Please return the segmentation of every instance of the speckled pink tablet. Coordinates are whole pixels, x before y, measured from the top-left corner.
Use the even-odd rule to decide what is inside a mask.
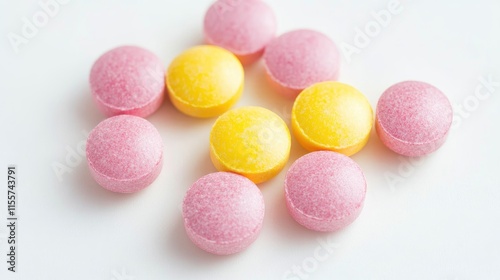
[[[396,84],[387,89],[380,98],[377,105],[376,114],[376,130],[379,137],[386,146],[397,153],[407,156],[420,156],[431,153],[439,148],[445,141],[452,123],[453,113],[452,107],[446,96],[437,88],[427,83],[415,81],[404,81]]]
[[[297,222],[307,228],[317,231],[334,231],[342,228],[350,224],[359,216],[364,202],[366,191],[366,182],[362,170],[351,158],[339,153],[328,151],[320,151],[307,154],[295,161],[288,171],[285,180],[285,194],[288,211]]]
[[[274,13],[268,5],[259,0],[217,0],[207,11],[204,20],[204,30],[206,41],[210,44],[216,45],[224,48],[230,51],[237,56],[244,65],[248,65],[258,59],[263,53],[265,46],[274,38],[276,30],[276,21]]]
[[[195,245],[208,252],[219,255],[227,255],[242,251],[255,241],[259,234],[263,221],[265,209],[262,193],[254,183],[245,177],[230,172],[218,172],[206,175],[195,182],[188,191],[183,201],[183,215],[186,232]]]
[[[149,51],[139,47],[131,46],[123,46],[111,50],[102,55],[94,64],[91,70],[90,77],[90,84],[93,97],[100,110],[108,116],[112,116],[122,114],[128,114],[143,117],[147,117],[156,111],[160,106],[164,98],[165,84],[165,70],[159,58]]]
[[[157,177],[161,170],[163,159],[163,143],[160,134],[152,124],[146,120],[142,118],[130,115],[121,115],[106,119],[97,125],[90,133],[87,142],[86,152],[90,171],[95,180],[103,187],[111,191],[122,193],[130,193],[138,191],[150,185]]]
[[[310,30],[297,30],[286,33],[275,39],[267,46],[264,55],[264,64],[270,81],[277,91],[282,94],[291,98],[295,98],[302,90],[316,83],[321,82],[334,80],[338,79],[340,64],[339,52],[335,44],[326,36],[322,33]]]

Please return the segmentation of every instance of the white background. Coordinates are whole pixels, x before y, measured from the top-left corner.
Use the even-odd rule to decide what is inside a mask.
[[[352,84],[365,94],[374,108],[381,93],[393,83],[410,79],[426,81],[440,88],[455,105],[467,103],[462,116],[455,116],[455,126],[443,148],[413,164],[384,148],[374,132],[366,148],[352,157],[365,171],[368,187],[364,210],[355,223],[340,232],[323,234],[304,229],[291,219],[285,207],[282,184],[288,166],[275,178],[260,185],[265,198],[266,214],[260,238],[241,254],[224,257],[210,255],[195,247],[186,236],[181,219],[180,205],[187,188],[198,178],[215,170],[208,156],[208,135],[214,119],[190,118],[176,111],[168,100],[149,120],[158,128],[165,142],[165,163],[161,175],[149,188],[132,195],[113,194],[99,187],[90,176],[85,158],[78,155],[88,132],[105,118],[93,104],[89,90],[88,77],[91,65],[104,52],[119,45],[134,44],[150,49],[161,58],[166,68],[171,60],[184,49],[202,42],[202,18],[211,1],[91,1],[71,0],[16,52],[8,40],[10,32],[22,35],[23,17],[31,18],[40,9],[38,1],[14,1],[0,0],[0,19],[0,279],[100,279],[104,280],[195,279],[500,279],[500,86],[493,87],[488,97],[479,100],[474,95],[482,77],[500,81],[500,2],[496,0],[456,1],[401,1],[401,11],[349,60],[343,55],[340,81]],[[298,28],[311,28],[327,33],[338,45],[353,44],[357,28],[364,29],[373,19],[372,13],[386,9],[390,0],[364,1],[268,0],[277,15],[279,34]],[[260,62],[247,68],[244,95],[236,106],[259,105],[275,111],[289,122],[291,102],[274,94],[266,82]],[[6,256],[6,171],[8,163],[18,165],[18,274],[7,272]],[[289,164],[306,153],[294,140]],[[57,177],[54,168],[58,163],[72,170]],[[326,242],[334,243],[328,252],[322,245]],[[387,180],[388,174],[399,179]]]

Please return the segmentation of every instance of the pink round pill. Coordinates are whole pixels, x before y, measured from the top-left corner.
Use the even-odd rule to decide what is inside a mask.
[[[327,81],[336,80],[339,74],[340,62],[339,53],[335,44],[326,36],[322,33],[310,30],[297,30],[286,33],[275,39],[267,46],[264,55],[264,63],[269,79],[271,83],[279,93],[294,99],[302,90],[316,83]]]
[[[255,241],[258,236],[262,226],[265,209],[262,193],[254,183],[245,177],[230,172],[218,172],[206,175],[195,182],[188,191],[183,201],[183,215],[186,232],[195,245],[208,252],[219,255],[227,255],[242,251]]]
[[[437,88],[427,83],[415,81],[406,81],[395,84],[389,88],[383,93],[378,102],[376,112],[376,131],[381,141],[390,149],[397,153],[407,156],[420,156],[431,153],[439,148],[445,141],[452,123],[453,113],[452,107],[446,96]]]
[[[161,170],[163,159],[163,143],[160,134],[152,124],[146,120],[142,118],[130,115],[121,115],[106,119],[97,125],[90,133],[87,142],[86,152],[90,171],[95,180],[104,188],[114,192],[125,193],[130,193],[138,191],[150,185],[157,177]]]
[[[362,170],[351,158],[339,153],[328,151],[319,151],[307,154],[294,162],[287,173],[285,181],[285,195],[287,208],[292,217],[300,224],[309,229],[317,231],[334,231],[342,228],[350,224],[359,216],[364,202],[366,191],[366,182]]]
[[[234,54],[239,58],[243,65],[247,65],[255,61],[263,54],[265,46],[274,38],[277,26],[275,16],[271,8],[266,4],[259,0],[217,0],[207,11],[204,20],[204,30],[206,41],[210,44],[219,46],[228,50]]]
[[[112,116],[122,114],[128,114],[143,117],[147,117],[156,111],[160,106],[164,98],[165,84],[165,71],[159,58],[149,51],[139,47],[131,46],[123,46],[111,50],[102,55],[94,64],[91,70],[90,77],[90,84],[93,97],[100,110],[108,116]]]

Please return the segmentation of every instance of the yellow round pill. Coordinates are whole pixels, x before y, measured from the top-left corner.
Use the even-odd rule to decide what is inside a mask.
[[[221,171],[229,171],[245,176],[256,183],[261,183],[273,177],[281,171],[288,160],[291,146],[291,140],[290,133],[286,124],[279,116],[269,110],[259,107],[244,107],[231,110],[220,116],[216,121],[212,128],[210,136],[210,155],[213,163],[216,168]]]
[[[222,48],[214,46],[203,45],[190,48],[182,53],[174,59],[167,70],[166,81],[170,98],[174,106],[182,112],[188,115],[196,117],[205,118],[217,116],[228,110],[240,97],[243,89],[244,81],[244,70],[239,60],[230,52]]]
[[[329,150],[341,153],[349,156],[356,153],[364,147],[368,140],[372,126],[373,120],[373,114],[372,109],[368,101],[363,94],[353,87],[349,85],[337,82],[323,82],[310,86],[301,92],[295,101],[292,110],[292,130],[299,143],[305,148],[311,151],[324,150]]]

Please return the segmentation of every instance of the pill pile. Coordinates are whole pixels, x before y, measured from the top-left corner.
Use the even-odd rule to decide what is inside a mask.
[[[157,129],[145,119],[159,109],[166,95],[178,111],[195,118],[216,118],[208,138],[212,163],[219,172],[208,174],[193,183],[185,195],[182,211],[186,233],[195,245],[211,254],[226,255],[242,252],[257,239],[263,223],[265,206],[262,194],[257,185],[272,178],[282,171],[289,159],[292,135],[309,153],[296,160],[287,171],[284,183],[284,197],[289,214],[299,224],[310,230],[332,232],[351,224],[361,213],[367,189],[366,179],[359,165],[349,157],[362,150],[368,141],[373,124],[382,143],[391,150],[405,156],[421,156],[436,151],[445,141],[452,122],[452,107],[446,96],[437,88],[424,82],[406,81],[395,84],[382,93],[377,105],[375,115],[367,98],[355,87],[338,81],[340,69],[340,56],[335,43],[325,35],[313,30],[294,30],[276,37],[276,18],[270,7],[260,0],[218,0],[206,11],[203,29],[207,45],[195,46],[176,56],[165,71],[158,57],[149,51],[135,46],[122,46],[105,52],[92,66],[89,79],[92,96],[98,108],[108,117],[92,130],[87,140],[86,153],[91,176],[105,189],[121,193],[137,192],[152,184],[161,172],[163,160],[163,142]],[[274,92],[294,101],[291,113],[291,133],[286,123],[273,111],[260,107],[246,107],[231,109],[241,96],[244,88],[244,67],[262,58],[270,86]]]

